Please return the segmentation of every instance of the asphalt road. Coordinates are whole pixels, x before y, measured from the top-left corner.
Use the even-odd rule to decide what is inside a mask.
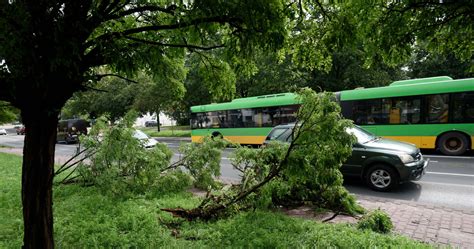
[[[387,193],[373,191],[365,186],[358,178],[351,178],[345,179],[345,187],[352,193],[357,194],[412,201],[437,206],[442,206],[459,209],[474,210],[474,156],[472,152],[466,156],[452,157],[437,155],[432,150],[424,153],[425,157],[430,159],[430,163],[427,169],[427,172],[421,180],[402,184],[397,190]],[[239,172],[233,169],[229,159],[232,153],[232,149],[226,149],[223,154],[221,169],[222,178],[238,181],[240,179]],[[6,136],[0,136],[0,145],[18,148],[23,148],[23,136],[14,134],[10,134]],[[62,156],[73,156],[77,148],[77,145],[56,144],[56,154]],[[180,155],[177,151],[181,141],[167,139],[163,142],[167,144],[169,148],[175,152],[174,160],[179,159]]]

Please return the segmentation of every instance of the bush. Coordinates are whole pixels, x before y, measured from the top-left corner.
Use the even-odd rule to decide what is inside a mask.
[[[364,229],[362,230],[368,229],[378,233],[388,233],[392,231],[393,225],[391,219],[386,213],[379,209],[377,209],[364,215],[361,220],[357,223],[357,228],[360,229]]]
[[[120,122],[113,126],[109,126],[106,118],[100,118],[92,128],[90,134],[81,139],[83,145],[89,158],[89,161],[82,163],[78,166],[77,171],[82,183],[89,185],[94,185],[100,187],[105,192],[109,192],[119,196],[126,197],[132,194],[159,193],[178,192],[190,186],[191,181],[189,175],[185,174],[178,168],[169,169],[170,162],[173,154],[169,148],[164,144],[157,143],[154,148],[148,149],[141,143],[145,142],[134,137],[135,130],[132,125],[137,113],[129,112]]]

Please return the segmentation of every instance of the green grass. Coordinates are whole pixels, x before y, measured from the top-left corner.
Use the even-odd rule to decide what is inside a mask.
[[[358,230],[349,225],[334,225],[288,217],[282,214],[265,211],[245,212],[230,218],[212,222],[189,222],[175,218],[159,209],[165,207],[179,207],[190,208],[198,204],[199,200],[188,192],[151,198],[138,196],[129,199],[107,196],[94,187],[82,187],[74,185],[54,186],[54,213],[55,243],[58,248],[253,248],[299,248],[306,247],[329,248],[422,248],[427,246],[404,237],[389,235],[389,236]],[[0,248],[20,248],[22,239],[22,219],[20,199],[20,187],[21,157],[0,153]]]
[[[159,132],[158,132],[156,127],[148,127],[138,128],[148,135],[152,137],[190,137],[191,135],[191,131],[188,127],[188,129],[181,129],[179,125],[178,127],[173,127],[172,129],[169,127],[162,127],[161,131]]]

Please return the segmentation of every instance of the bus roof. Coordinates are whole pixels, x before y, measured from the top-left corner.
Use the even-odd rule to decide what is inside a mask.
[[[433,82],[446,81],[453,80],[451,77],[447,76],[436,76],[438,77],[432,77],[415,79],[403,80],[395,81],[389,85],[391,86],[395,86],[402,85],[415,84],[422,83]]]
[[[340,98],[341,101],[351,100],[370,99],[389,97],[407,96],[411,96],[431,94],[446,93],[455,92],[474,91],[474,78],[467,78],[469,79],[450,80],[442,81],[420,82],[408,84],[404,84],[392,85],[384,87],[371,88],[351,90],[341,91]]]
[[[246,108],[252,108],[273,106],[277,106],[297,104],[296,94],[292,93],[280,93],[278,94],[266,95],[244,98],[234,99],[233,101],[229,102],[212,104],[196,106],[191,107],[191,112],[204,112],[213,111],[228,110]]]

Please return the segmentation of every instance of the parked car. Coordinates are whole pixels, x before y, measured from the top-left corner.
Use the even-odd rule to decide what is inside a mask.
[[[357,142],[353,145],[352,154],[340,168],[342,174],[346,176],[358,176],[371,188],[378,191],[389,191],[396,187],[401,183],[413,180],[418,180],[425,174],[425,170],[430,160],[425,160],[417,147],[411,144],[393,140],[381,138],[357,126],[346,130],[357,138]],[[266,139],[265,143],[275,140],[287,142],[291,141],[294,124],[288,124],[274,127]]]
[[[15,128],[17,136],[18,135],[24,135],[25,133],[25,126],[16,126]]]
[[[146,134],[143,132],[139,130],[135,130],[133,137],[139,139],[145,148],[150,148],[154,147],[157,143],[157,142],[155,139],[151,138]]]
[[[158,125],[157,121],[146,121],[145,123],[145,127],[156,127]]]
[[[57,142],[64,142],[68,144],[71,143],[75,143],[79,141],[79,136],[83,134],[87,135],[88,131],[88,127],[90,126],[88,121],[81,119],[70,119],[66,120],[61,120],[58,122],[57,135]]]
[[[3,128],[0,128],[0,135],[7,135],[7,131]]]

